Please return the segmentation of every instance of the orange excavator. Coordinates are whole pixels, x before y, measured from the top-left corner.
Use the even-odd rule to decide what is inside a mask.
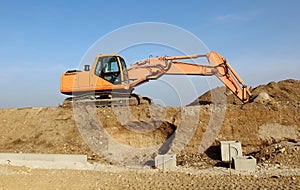
[[[210,52],[204,55],[194,54],[196,55],[172,56],[152,57],[136,63],[127,68],[127,67],[123,58],[117,54],[101,54],[97,56],[92,66],[86,64],[83,71],[75,70],[68,71],[61,76],[60,91],[66,95],[71,95],[75,98],[80,97],[81,100],[96,102],[105,102],[105,104],[110,104],[113,102],[121,102],[132,97],[136,98],[138,105],[141,101],[140,96],[133,93],[134,87],[149,81],[157,79],[164,75],[194,75],[209,76],[214,75],[222,81],[228,89],[230,89],[243,103],[247,103],[251,94],[248,88],[226,60],[224,57],[215,52]],[[180,62],[177,60],[192,59],[198,58],[201,57],[206,57],[210,65],[203,65],[184,62]],[[150,102],[149,99],[143,98]]]

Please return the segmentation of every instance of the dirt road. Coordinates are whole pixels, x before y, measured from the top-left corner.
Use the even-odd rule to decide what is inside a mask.
[[[229,175],[228,170],[219,171],[219,173],[213,172],[208,173],[180,171],[160,171],[147,169],[141,170],[131,170],[127,169],[119,170],[115,170],[110,168],[111,172],[107,169],[103,171],[61,170],[49,170],[31,169],[23,167],[0,166],[0,189],[295,189],[299,189],[299,184],[300,176],[284,176],[276,175],[254,174],[235,174]]]

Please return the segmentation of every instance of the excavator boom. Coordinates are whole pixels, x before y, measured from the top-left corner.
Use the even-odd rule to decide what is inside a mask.
[[[164,75],[196,75],[209,76],[214,75],[222,81],[225,85],[228,88],[244,103],[249,102],[249,98],[251,94],[247,87],[240,78],[224,57],[215,52],[210,52],[204,55],[200,55],[172,56],[159,57],[153,58],[149,58],[143,61],[137,63],[128,68],[128,75],[132,86],[136,86],[149,80],[154,80]],[[198,58],[201,57],[206,57],[210,65],[204,65],[175,61],[173,60],[189,59],[194,58]]]

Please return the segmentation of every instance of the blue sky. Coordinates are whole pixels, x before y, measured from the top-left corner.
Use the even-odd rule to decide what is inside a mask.
[[[272,81],[277,81],[289,78],[300,79],[299,67],[300,53],[300,27],[299,23],[300,17],[300,1],[295,0],[283,1],[272,0],[258,1],[196,1],[111,1],[65,1],[11,1],[0,1],[0,64],[2,71],[0,75],[0,85],[1,89],[0,102],[0,108],[7,107],[56,106],[62,102],[65,97],[59,93],[59,85],[60,75],[67,70],[78,67],[82,58],[90,46],[101,37],[121,27],[139,22],[161,22],[175,25],[193,33],[207,45],[209,49],[217,52],[226,57],[233,67],[249,86],[254,86]],[[159,82],[155,81],[141,87],[137,92],[143,92],[142,88],[147,89],[155,88]],[[200,91],[208,90],[204,84]]]

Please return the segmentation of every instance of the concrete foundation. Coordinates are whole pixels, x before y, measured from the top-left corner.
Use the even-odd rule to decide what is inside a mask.
[[[242,151],[241,142],[239,141],[220,141],[221,145],[221,158],[223,162],[228,162],[232,160],[232,158],[238,156],[242,156]]]
[[[256,159],[252,156],[236,156],[238,157],[233,157],[233,163],[234,167],[236,170],[249,171],[255,171],[256,169]]]
[[[168,170],[177,168],[176,167],[176,154],[171,154],[173,155],[159,155],[155,157],[155,166],[156,168],[164,170],[166,169]]]

